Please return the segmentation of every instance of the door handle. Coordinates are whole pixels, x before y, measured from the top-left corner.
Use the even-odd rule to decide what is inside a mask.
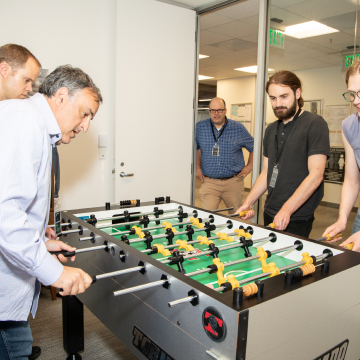
[[[124,172],[120,172],[120,177],[131,177],[135,175],[133,173],[129,174],[125,174]]]

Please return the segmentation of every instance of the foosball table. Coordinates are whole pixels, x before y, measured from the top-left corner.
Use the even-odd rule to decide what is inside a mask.
[[[215,359],[257,360],[358,359],[360,355],[358,336],[360,328],[360,254],[322,242],[297,237],[262,226],[249,225],[237,217],[229,217],[193,207],[161,197],[155,203],[125,202],[120,205],[62,212],[62,240],[77,248],[75,261],[68,265],[80,268],[92,276],[94,282],[83,294],[63,297],[63,335],[64,347],[71,359],[81,358],[77,353],[84,350],[83,304],[118,338],[140,359],[162,360]]]

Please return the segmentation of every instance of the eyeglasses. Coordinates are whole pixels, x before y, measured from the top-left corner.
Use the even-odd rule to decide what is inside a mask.
[[[210,109],[209,112],[213,114],[215,114],[217,111],[220,115],[221,114],[223,113],[225,109]]]
[[[344,93],[343,92],[343,96],[345,100],[349,102],[353,102],[355,100],[356,96],[360,99],[360,94],[359,96],[360,91],[356,92],[349,91]]]

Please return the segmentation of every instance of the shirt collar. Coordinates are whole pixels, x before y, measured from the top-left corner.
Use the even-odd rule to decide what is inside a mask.
[[[228,121],[227,117],[225,115],[225,121],[223,125],[220,129],[217,129],[211,119],[211,118],[209,119],[212,126],[215,127],[216,130],[219,131],[221,130],[227,125]]]
[[[29,98],[39,110],[41,113],[48,131],[50,138],[50,142],[53,146],[57,141],[61,140],[62,136],[61,131],[54,115],[48,103],[43,94],[37,93]]]

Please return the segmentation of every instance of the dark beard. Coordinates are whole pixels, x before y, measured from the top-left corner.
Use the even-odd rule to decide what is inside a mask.
[[[286,108],[284,107],[273,108],[274,113],[277,118],[282,121],[284,121],[288,120],[294,116],[296,112],[297,99],[295,98],[293,105],[289,108],[287,108],[287,111],[283,112],[283,111],[281,112],[277,111],[277,109]]]

